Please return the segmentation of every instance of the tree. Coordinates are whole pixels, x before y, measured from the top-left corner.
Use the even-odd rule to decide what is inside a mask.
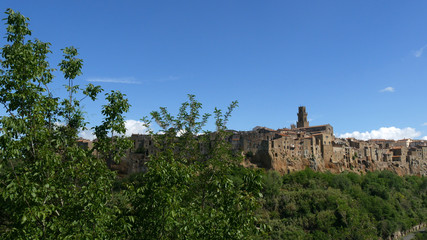
[[[64,98],[54,96],[48,87],[54,78],[47,58],[50,44],[32,39],[28,24],[29,19],[7,8],[7,44],[1,49],[0,88],[0,102],[6,114],[0,117],[0,236],[4,239],[83,239],[88,238],[109,239],[133,237],[147,239],[239,239],[246,238],[257,231],[254,211],[257,206],[256,198],[261,185],[259,172],[243,168],[238,164],[242,159],[231,151],[227,142],[228,134],[225,126],[237,102],[233,102],[225,114],[221,110],[215,109],[216,132],[202,131],[210,115],[200,116],[201,104],[190,94],[188,102],[183,104],[177,117],[172,117],[165,108],[152,113],[152,118],[161,126],[161,133],[151,133],[158,149],[157,153],[148,164],[148,172],[142,174],[141,181],[130,183],[130,190],[120,192],[119,198],[112,190],[115,173],[109,170],[106,163],[119,160],[130,146],[130,141],[123,136],[125,130],[123,114],[127,112],[130,106],[124,94],[114,91],[106,94],[107,104],[103,106],[104,121],[94,129],[97,139],[93,150],[81,148],[77,143],[79,131],[87,126],[79,103],[88,96],[93,102],[102,91],[101,87],[90,84],[83,90],[74,80],[82,74],[83,60],[79,59],[77,48],[69,47],[63,49],[64,59],[58,65],[68,83],[64,84],[69,94]],[[132,226],[134,235],[129,233]]]
[[[237,106],[237,102],[232,103],[225,114],[220,109],[215,109],[214,113],[216,126],[216,132],[202,131],[211,114],[200,115],[201,105],[193,95],[189,95],[189,100],[182,104],[177,117],[171,116],[165,107],[151,113],[152,118],[160,127],[160,131],[156,134],[152,132],[152,137],[156,144],[158,151],[147,164],[148,171],[142,175],[142,185],[134,186],[137,190],[137,194],[132,198],[133,213],[135,217],[134,238],[151,239],[246,239],[257,231],[254,210],[258,207],[256,197],[259,192],[261,183],[259,173],[250,169],[243,169],[239,164],[242,159],[232,152],[227,141],[229,134],[226,130],[226,124],[233,110]],[[150,126],[151,122],[145,117],[146,125]]]
[[[111,189],[115,174],[107,168],[104,158],[96,158],[90,150],[81,149],[77,144],[77,132],[87,126],[77,97],[82,89],[84,97],[94,100],[103,89],[90,83],[84,90],[74,83],[75,78],[81,75],[82,60],[77,58],[77,49],[70,47],[63,50],[65,59],[58,65],[68,81],[67,89],[69,96],[63,99],[53,95],[48,86],[53,80],[53,71],[47,59],[50,44],[30,39],[31,33],[28,27],[29,19],[11,9],[7,9],[7,26],[6,39],[8,43],[1,49],[0,88],[0,102],[6,114],[0,117],[1,132],[0,142],[0,236],[4,239],[55,239],[114,238],[129,227],[128,220],[118,219],[119,210],[112,202]],[[110,132],[124,133],[122,115],[130,107],[119,92],[113,92],[107,95],[108,104],[104,106],[103,112],[105,119],[102,125],[97,128],[97,135],[101,140],[97,150],[110,154],[116,160],[127,143],[122,140],[102,145],[105,141],[105,133]]]

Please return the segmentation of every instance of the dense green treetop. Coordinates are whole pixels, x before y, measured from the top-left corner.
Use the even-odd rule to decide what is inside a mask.
[[[62,99],[53,95],[48,86],[53,80],[53,70],[47,60],[50,44],[30,38],[31,32],[28,28],[28,18],[8,8],[6,21],[7,29],[6,36],[7,44],[1,48],[0,89],[0,103],[7,114],[0,116],[1,133],[0,138],[0,232],[3,239],[14,239],[111,238],[127,229],[126,224],[122,224],[119,228],[116,223],[124,223],[115,217],[118,210],[112,203],[111,189],[115,174],[106,167],[105,159],[95,157],[90,150],[81,149],[77,144],[77,133],[86,126],[79,101],[74,97],[81,92],[80,86],[74,84],[75,78],[81,75],[82,60],[77,58],[77,50],[73,47],[64,48],[64,60],[58,65],[69,83],[65,85],[70,97]],[[116,102],[127,102],[122,94],[115,92],[105,94],[109,103],[103,107],[104,122],[100,127],[104,132],[97,132],[99,139],[105,131],[123,133],[123,118],[115,118],[117,114],[121,115],[128,110],[128,105]],[[93,101],[103,89],[90,83],[82,92]],[[95,148],[101,152],[115,152],[115,146],[98,144]],[[124,229],[120,231],[112,231],[112,229]]]
[[[149,170],[118,191],[112,191],[116,175],[106,165],[120,160],[132,144],[125,136],[124,115],[130,106],[124,94],[114,91],[105,94],[108,103],[101,109],[104,119],[100,125],[94,128],[97,139],[92,150],[79,147],[77,133],[87,126],[78,98],[95,100],[102,91],[101,87],[88,84],[83,90],[75,81],[82,73],[83,60],[79,59],[77,49],[73,47],[63,48],[64,59],[58,65],[67,81],[64,85],[69,94],[66,98],[54,96],[48,86],[54,79],[47,57],[50,44],[32,39],[28,24],[29,19],[10,9],[6,10],[7,44],[1,48],[0,89],[0,103],[7,113],[0,117],[0,237],[6,239],[224,239],[246,239],[258,232],[254,210],[258,207],[257,200],[260,186],[260,176],[258,171],[242,168],[239,164],[241,158],[230,151],[227,141],[226,123],[237,103],[233,102],[227,112],[215,109],[214,113],[217,129],[215,133],[202,131],[210,115],[200,116],[201,103],[197,102],[193,95],[189,95],[189,101],[184,103],[176,117],[171,116],[164,107],[152,113],[152,119],[160,125],[161,133],[151,133],[158,149],[147,165]]]

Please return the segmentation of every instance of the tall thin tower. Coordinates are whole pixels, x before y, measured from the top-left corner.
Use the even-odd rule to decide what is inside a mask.
[[[297,116],[298,116],[297,128],[308,127],[309,127],[309,121],[308,123],[307,118],[306,107],[304,106],[300,106],[299,109]]]

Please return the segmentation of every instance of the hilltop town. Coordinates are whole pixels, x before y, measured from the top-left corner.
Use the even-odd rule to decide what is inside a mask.
[[[314,126],[310,126],[307,117],[306,107],[300,106],[297,113],[298,119],[297,123],[289,128],[284,128],[275,130],[264,127],[257,127],[250,131],[231,131],[230,142],[233,150],[244,157],[243,165],[249,167],[256,167],[275,170],[281,173],[288,173],[305,169],[307,167],[317,171],[329,171],[335,173],[350,171],[361,173],[378,170],[389,170],[400,175],[414,175],[425,176],[427,172],[427,141],[421,140],[404,139],[400,140],[372,139],[365,141],[352,138],[338,138],[334,136],[333,127],[329,124]],[[133,148],[128,151],[127,155],[119,165],[112,164],[111,167],[123,174],[145,171],[145,162],[149,160],[149,156],[156,151],[150,135],[134,134],[130,138],[134,143]],[[93,144],[87,140],[79,140],[82,145],[89,147]]]

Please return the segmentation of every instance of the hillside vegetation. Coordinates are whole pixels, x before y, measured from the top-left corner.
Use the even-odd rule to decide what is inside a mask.
[[[259,212],[259,216],[268,227],[268,237],[272,239],[376,239],[380,237],[385,238],[397,231],[406,230],[413,226],[426,221],[427,215],[427,179],[423,177],[411,176],[401,177],[389,171],[371,172],[363,175],[347,172],[336,174],[315,172],[310,169],[282,176],[275,172],[267,172],[263,177],[263,208]]]

